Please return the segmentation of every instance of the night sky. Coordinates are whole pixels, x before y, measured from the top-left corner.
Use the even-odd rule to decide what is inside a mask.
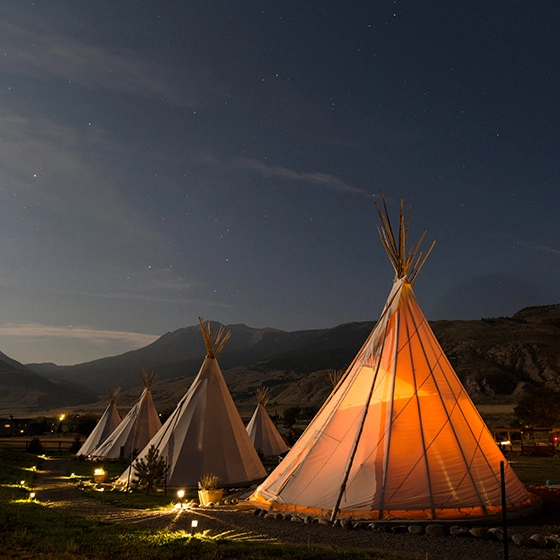
[[[559,156],[560,56],[559,44],[560,6],[558,2],[361,1],[171,0],[44,1],[4,0],[0,8],[0,351],[21,362],[48,361],[68,365],[143,347],[166,332],[197,323],[197,318],[290,330],[333,327],[341,323],[378,319],[395,273],[377,236],[378,215],[375,206],[382,188],[395,222],[401,196],[412,208],[411,235],[414,240],[427,228],[426,245],[438,241],[416,282],[415,293],[428,319],[466,319],[510,315],[523,307],[560,302]]]

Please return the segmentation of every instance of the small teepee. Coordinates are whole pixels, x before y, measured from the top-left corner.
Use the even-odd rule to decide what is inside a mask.
[[[76,455],[86,457],[119,425],[122,420],[116,406],[116,398],[121,388],[117,388],[109,391],[109,395],[110,401],[99,421],[91,433],[80,448]]]
[[[256,392],[257,406],[251,419],[246,428],[248,434],[256,450],[264,457],[278,456],[287,452],[289,448],[272,421],[266,410],[266,405],[269,400],[269,391],[268,387],[260,387]]]
[[[394,237],[384,200],[383,210],[379,209],[382,225],[379,230],[381,239],[396,272],[394,283],[378,323],[322,408],[282,462],[257,489],[250,499],[256,506],[331,518],[344,517],[385,520],[397,519],[418,520],[488,520],[502,512],[500,468],[503,461],[508,515],[528,514],[535,510],[537,499],[527,492],[501,453],[492,436],[446,357],[418,304],[413,292],[413,283],[431,249],[424,258],[419,250],[425,231],[418,243],[407,248],[408,220],[404,217],[402,200],[398,238]]]
[[[160,431],[153,437],[139,456],[140,460],[153,445],[166,460],[169,468],[167,482],[169,486],[197,487],[199,481],[203,476],[211,473],[220,477],[223,487],[244,486],[265,479],[266,472],[249,438],[226,384],[216,358],[229,338],[230,332],[225,333],[222,326],[214,336],[213,327],[199,318],[200,325],[207,350],[207,354],[196,378]],[[116,483],[125,485],[130,478],[129,467]]]
[[[161,422],[153,401],[151,393],[151,388],[157,379],[157,375],[141,367],[140,371],[144,385],[144,389],[138,401],[121,422],[100,445],[91,452],[91,456],[107,459],[128,459],[132,453],[141,451],[161,427]]]

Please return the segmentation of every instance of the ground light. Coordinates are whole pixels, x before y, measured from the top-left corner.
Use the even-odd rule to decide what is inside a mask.
[[[30,500],[34,500],[36,496],[36,493],[34,492],[30,492],[29,494],[29,498]]]
[[[177,491],[177,496],[179,500],[179,507],[182,508],[183,508],[183,501],[185,494],[185,490],[182,489]]]
[[[198,526],[198,520],[196,519],[192,519],[191,522],[191,535],[194,534],[195,530]]]

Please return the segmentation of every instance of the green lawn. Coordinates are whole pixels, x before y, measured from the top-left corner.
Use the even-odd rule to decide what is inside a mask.
[[[547,480],[555,479],[560,480],[560,457],[527,457],[521,456],[519,457],[508,457],[511,466],[521,481],[526,485],[544,485]]]
[[[348,551],[299,546],[241,542],[224,538],[216,539],[201,535],[192,536],[183,532],[141,530],[65,514],[45,507],[29,498],[37,468],[41,468],[42,459],[19,450],[0,449],[0,549],[5,558],[35,558],[41,560],[77,560],[115,558],[142,560],[198,559],[218,560],[241,557],[251,559],[279,559],[356,560],[360,559],[387,560],[400,558],[390,554],[376,555],[370,552]],[[523,483],[529,485],[543,485],[547,479],[560,479],[560,458],[510,457],[510,464]],[[136,493],[128,496],[123,493],[90,491],[86,494],[123,506],[144,508],[165,507],[176,498],[170,493],[165,497],[161,492],[150,496]],[[74,474],[77,480],[91,480],[96,464],[72,462],[68,475]],[[117,476],[124,470],[122,464],[109,463],[101,465],[109,472],[109,477]]]
[[[380,555],[367,551],[346,551],[315,547],[242,542],[225,538],[214,539],[204,535],[192,535],[182,532],[140,530],[122,525],[69,515],[43,506],[39,503],[29,499],[29,490],[33,488],[34,467],[40,467],[40,459],[23,451],[0,449],[0,550],[3,558],[49,560],[103,560],[107,558],[139,560],[223,560],[234,558],[246,558],[250,560],[281,559],[300,560],[398,560],[398,556],[387,554]],[[86,468],[91,471],[91,464]]]

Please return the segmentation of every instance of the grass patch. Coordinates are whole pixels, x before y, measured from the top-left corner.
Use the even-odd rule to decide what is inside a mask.
[[[83,492],[88,497],[93,498],[118,507],[154,510],[155,509],[165,509],[170,507],[177,502],[172,492],[168,492],[167,497],[163,492],[153,493],[147,495],[143,493],[137,492],[128,493],[119,491],[106,491],[102,492],[87,489]]]
[[[28,490],[19,485],[24,473],[33,473],[30,467],[37,466],[37,458],[22,451],[0,449],[0,464],[4,465],[0,472],[0,549],[2,558],[49,560],[103,560],[107,558],[137,560],[225,560],[235,558],[254,560],[275,559],[286,560],[397,560],[401,557],[387,553],[373,553],[369,551],[351,551],[309,546],[283,545],[242,540],[225,536],[213,537],[206,533],[191,535],[183,531],[147,530],[104,522],[97,519],[77,517],[28,500]],[[120,494],[124,500],[157,498],[153,496]],[[97,498],[102,494],[119,494],[95,492]]]
[[[540,457],[521,456],[509,458],[509,463],[523,484],[528,485],[544,485],[546,480],[555,479],[560,480],[560,457]]]
[[[36,503],[24,503],[0,504],[0,523],[3,529],[0,533],[0,550],[14,558],[32,554],[32,558],[70,560],[103,560],[107,558],[143,560],[164,560],[187,559],[216,560],[238,558],[261,560],[271,558],[301,560],[366,560],[387,560],[399,557],[390,555],[377,555],[367,552],[341,551],[321,548],[242,542],[226,538],[213,538],[204,534],[191,535],[184,532],[138,530],[121,525],[107,523],[73,516],[48,509]]]
[[[387,553],[375,553],[371,551],[357,551],[242,541],[222,536],[214,538],[208,534],[191,535],[185,532],[164,530],[152,531],[103,522],[95,519],[76,517],[44,506],[28,499],[28,493],[33,484],[35,473],[33,467],[41,468],[41,459],[20,450],[0,449],[0,549],[4,557],[43,560],[101,560],[107,558],[137,560],[224,560],[234,558],[286,560],[396,560],[401,557]],[[511,466],[525,485],[540,485],[550,478],[560,479],[560,458],[536,457],[511,457]],[[175,499],[171,492],[166,497],[159,493],[147,496],[139,493],[129,494],[118,492],[93,492],[87,492],[99,499],[124,507],[155,508],[167,507]],[[95,464],[73,462],[68,473],[91,478]],[[117,475],[123,471],[122,465],[107,463],[104,467],[108,470],[114,467]],[[21,479],[26,481],[25,487],[21,487]]]
[[[105,487],[105,491],[101,492],[86,486],[83,491],[84,495],[115,506],[127,508],[146,509],[150,510],[168,508],[177,502],[176,489],[169,489],[165,491],[161,489],[152,492],[148,495],[138,491],[126,492]],[[122,474],[127,467],[126,464],[112,461],[102,462],[71,461],[68,470],[68,474],[77,484],[81,481],[92,482],[94,470],[102,467],[107,473],[107,483],[113,481]],[[196,490],[186,491],[184,502],[197,497]]]
[[[37,473],[37,469],[40,469],[43,460],[22,450],[14,449],[0,449],[0,484],[7,487],[21,486],[21,481],[25,482],[24,486],[28,488],[32,485]]]
[[[67,475],[70,476],[72,474],[79,478],[94,480],[93,479],[94,470],[98,468],[103,468],[107,473],[107,479],[110,480],[117,478],[126,470],[127,466],[126,464],[114,461],[98,462],[79,461],[75,459],[70,461]]]

